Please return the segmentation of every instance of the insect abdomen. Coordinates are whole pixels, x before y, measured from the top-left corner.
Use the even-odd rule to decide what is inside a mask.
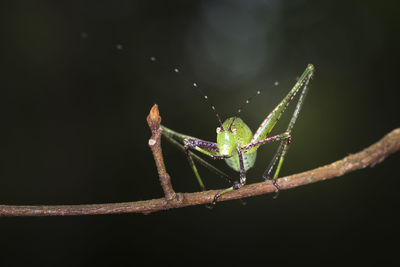
[[[257,153],[256,151],[248,152],[243,151],[242,155],[243,157],[244,168],[246,171],[252,167],[254,167],[253,166],[255,162]],[[226,162],[228,166],[229,166],[233,169],[238,172],[240,171],[240,166],[239,159],[237,151],[236,153],[233,153],[232,157],[225,159]]]

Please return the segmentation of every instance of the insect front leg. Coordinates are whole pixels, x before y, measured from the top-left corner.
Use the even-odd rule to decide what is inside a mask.
[[[229,175],[220,170],[203,159],[192,152],[190,150],[188,153],[192,160],[196,161],[205,167],[219,176],[225,179],[231,184],[233,183],[233,182]],[[184,146],[170,135],[163,131],[163,135],[165,139],[175,146],[180,150],[186,154],[186,150]],[[200,187],[202,183],[204,187],[204,185],[201,179],[202,178],[198,179],[201,175],[197,176],[195,171],[195,175],[200,185]],[[169,129],[162,125],[161,127],[164,129],[168,129],[168,131],[173,131]],[[193,166],[192,169],[193,171]]]
[[[206,142],[198,139],[190,138],[185,138],[184,141],[184,145],[185,153],[189,162],[189,164],[193,171],[199,183],[201,190],[204,191],[205,187],[193,159],[189,150],[191,149],[195,149],[199,145],[208,146],[209,149],[214,149],[215,151],[215,146],[210,142]],[[210,155],[212,154],[208,152],[205,154]],[[207,150],[201,149],[205,151]]]
[[[269,176],[278,159],[280,159],[280,163],[278,165],[280,170],[280,168],[283,162],[284,155],[285,155],[291,141],[291,133],[290,131],[286,131],[286,132],[260,140],[252,142],[247,145],[242,147],[242,149],[246,150],[254,147],[273,142],[280,141],[281,141],[281,143],[278,149],[263,176],[266,180],[269,180]],[[277,190],[279,190],[279,186],[276,182],[276,178],[279,172],[279,169],[278,172],[276,172],[274,176],[273,183]]]
[[[240,178],[239,182],[233,182],[233,185],[230,187],[216,194],[214,197],[212,204],[215,204],[220,196],[227,193],[238,189],[242,187],[246,184],[246,171],[244,166],[242,149],[241,147],[237,147],[236,149],[238,154],[240,169]]]
[[[191,149],[196,150],[216,160],[219,159],[224,159],[229,157],[227,156],[218,155],[218,147],[217,143],[206,141],[199,139],[191,137],[189,138],[185,138],[183,141],[185,149],[187,150]]]
[[[206,141],[199,139],[191,137],[190,137],[183,139],[185,153],[189,162],[189,164],[191,167],[198,181],[202,191],[204,191],[205,187],[203,182],[198,171],[195,163],[191,154],[190,149],[196,150],[203,153],[216,160],[217,159],[224,159],[228,157],[226,156],[222,156],[217,154],[218,152],[218,147],[217,143]],[[229,177],[227,179],[230,181]],[[225,179],[228,176],[226,175]]]
[[[197,150],[189,144],[193,144],[196,142],[191,142],[190,140],[196,139],[203,142],[212,143],[205,141],[186,135],[177,132],[168,128],[163,125],[161,125],[163,135],[166,139],[168,141],[174,145],[186,155],[190,165],[200,186],[201,190],[206,190],[203,182],[197,169],[196,165],[194,161],[196,161],[205,167],[219,176],[225,179],[230,183],[233,183],[232,179],[228,175],[212,165],[189,150]],[[181,143],[185,143],[185,139],[187,144],[186,147]],[[208,147],[215,147],[215,145],[211,145]]]
[[[252,142],[244,146],[236,148],[238,154],[239,164],[240,179],[239,182],[235,182],[232,187],[226,189],[218,193],[214,196],[213,204],[215,204],[218,198],[222,195],[242,187],[246,184],[246,171],[244,165],[243,155],[243,151],[246,151],[257,146],[263,145],[264,144],[282,140],[285,140],[290,138],[290,134],[286,132],[281,134],[273,136],[260,140]]]

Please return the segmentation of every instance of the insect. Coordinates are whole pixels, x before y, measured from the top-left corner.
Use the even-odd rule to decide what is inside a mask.
[[[258,148],[262,145],[273,142],[281,142],[271,161],[263,175],[264,180],[272,180],[274,186],[279,192],[279,187],[277,179],[292,138],[292,130],[302,107],[308,90],[308,85],[314,74],[315,70],[313,65],[309,64],[294,86],[283,99],[264,120],[254,134],[239,116],[241,108],[235,116],[229,118],[222,122],[214,106],[211,106],[215,113],[220,126],[216,128],[217,138],[216,142],[207,141],[180,133],[161,125],[163,136],[169,141],[185,152],[186,156],[202,190],[206,190],[204,184],[197,169],[195,162],[196,161],[225,178],[233,185],[221,191],[215,195],[212,203],[215,204],[220,196],[243,187],[246,183],[246,171],[254,165],[256,158]],[[291,101],[300,90],[301,92],[297,104],[285,132],[272,136],[268,136]],[[232,181],[230,177],[215,167],[192,152],[197,151],[215,160],[224,159],[227,165],[239,173],[239,181]],[[275,174],[271,175],[275,168]],[[197,84],[192,84],[197,88]]]

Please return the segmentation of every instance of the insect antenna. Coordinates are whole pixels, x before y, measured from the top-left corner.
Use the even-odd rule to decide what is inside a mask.
[[[204,98],[210,105],[215,114],[220,125],[220,130],[223,131],[224,131],[224,127],[223,126],[222,121],[215,107],[209,100],[207,95],[205,95],[203,91],[198,87],[197,83],[194,82],[193,85],[193,87],[197,88],[199,91],[204,97]]]
[[[196,82],[191,82],[192,86],[198,90],[199,92],[209,104],[211,107],[217,118],[218,122],[219,122],[221,131],[224,131],[222,121],[215,107],[209,100],[207,95],[201,90]],[[162,65],[159,61],[158,63],[157,58],[153,56],[151,56],[149,61],[156,62],[157,60],[157,63],[166,68],[169,68],[163,64]],[[181,73],[180,69],[179,69],[175,67],[173,70],[174,73],[179,74]],[[188,79],[184,76],[180,76],[184,79],[188,81]]]
[[[242,111],[245,105],[249,104],[251,100],[254,96],[262,94],[261,93],[261,91],[259,90],[255,92],[257,93],[253,95],[249,98],[241,105],[236,113],[233,118],[228,128],[228,131],[231,131],[231,128],[235,120],[239,115]]]

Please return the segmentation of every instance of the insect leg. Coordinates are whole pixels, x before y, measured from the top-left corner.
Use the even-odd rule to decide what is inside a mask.
[[[184,135],[174,131],[162,125],[161,124],[162,129],[162,133],[164,137],[168,141],[174,145],[180,150],[185,153],[188,159],[190,165],[202,190],[206,189],[195,164],[193,160],[197,161],[199,163],[211,171],[215,173],[219,176],[225,179],[232,184],[233,180],[228,175],[212,165],[189,150],[187,154],[185,147],[179,142],[176,139],[183,142],[184,138],[190,138],[190,136]]]
[[[274,186],[279,190],[279,186],[276,181],[277,179],[287,151],[291,142],[291,137],[292,130],[300,112],[302,106],[303,106],[306,95],[308,91],[308,84],[312,76],[312,72],[311,74],[304,82],[304,86],[291,119],[288,125],[286,132],[290,136],[286,139],[281,141],[281,143],[278,149],[270,163],[267,169],[263,175],[264,179],[269,180],[271,179],[270,175],[271,175],[273,169],[277,162],[278,162],[275,172],[272,178]]]
[[[205,187],[203,182],[198,171],[196,166],[191,155],[190,151],[185,146],[185,153],[189,162],[189,164],[193,171],[199,183],[201,190],[201,191],[205,191]]]
[[[304,88],[303,91],[307,88],[308,82],[312,78],[314,71],[314,66],[311,64],[309,64],[306,69],[301,76],[294,86],[290,91],[284,98],[274,109],[264,120],[253,136],[252,142],[260,140],[266,138],[273,128],[293,98],[302,87]]]
[[[218,151],[219,152],[217,143],[213,142],[205,141],[197,138],[191,137],[187,138],[186,137],[183,141],[185,149],[193,149],[203,153],[204,154],[216,160],[217,159],[224,159],[230,157],[228,156],[218,155]]]
[[[290,138],[290,133],[288,132],[284,132],[284,133],[262,139],[263,140],[254,141],[246,145],[241,147],[242,150],[246,150],[254,147],[257,146],[273,142],[278,141],[285,140]]]
[[[277,182],[277,178],[280,171],[280,169],[283,163],[284,158],[289,147],[291,140],[289,137],[285,142],[283,141],[278,148],[276,152],[267,169],[263,175],[264,180],[271,180],[271,174],[279,158],[279,162],[277,166],[276,170],[272,179],[273,184],[277,190],[278,193],[279,189],[279,186]]]
[[[212,142],[206,141],[190,137],[192,138],[188,138],[184,139],[184,149],[190,165],[195,175],[199,182],[202,191],[206,190],[205,189],[204,185],[201,178],[199,174],[196,166],[190,153],[190,149],[194,149],[199,151],[209,156],[215,160],[216,159],[223,159],[227,156],[215,155],[215,152],[218,152],[218,148],[217,144]]]
[[[246,145],[241,147],[240,150],[246,150],[265,144],[278,141],[282,141],[280,145],[277,153],[276,153],[267,170],[264,174],[264,176],[267,172],[268,174],[269,175],[273,168],[278,158],[282,155],[286,154],[287,148],[283,151],[285,140],[289,145],[291,138],[290,132],[284,132],[284,133],[262,139],[263,140],[254,141]],[[274,186],[279,190],[279,187],[277,183],[275,178],[273,181]],[[242,166],[240,166],[241,168],[241,178],[242,176]],[[280,162],[279,169],[282,164]],[[241,154],[238,155],[241,156]],[[283,158],[282,161],[283,163]]]
[[[246,184],[246,172],[244,166],[242,151],[245,150],[264,144],[276,141],[285,140],[291,139],[290,138],[290,134],[286,132],[281,134],[270,137],[260,140],[252,142],[246,146],[238,147],[237,150],[239,160],[240,168],[240,179],[239,183],[233,183],[233,186],[222,191],[218,193],[214,196],[213,204],[215,204],[218,198],[222,195],[232,191],[240,188]]]
[[[238,184],[238,182],[234,182],[232,186],[222,191],[217,193],[214,197],[212,204],[215,204],[220,196],[227,193],[238,189],[242,187],[246,184],[246,174],[244,166],[242,151],[243,150],[239,147],[237,147],[237,151],[239,159],[240,169],[240,180]]]
[[[225,156],[217,155],[218,151],[218,147],[216,143],[211,142],[191,137],[183,140],[185,153],[186,154],[189,161],[189,163],[193,170],[197,178],[197,179],[201,181],[201,179],[196,166],[190,153],[190,149],[193,149],[201,152],[215,160],[218,159],[223,159],[227,157]],[[202,189],[203,190],[204,190],[204,186],[201,185]]]

